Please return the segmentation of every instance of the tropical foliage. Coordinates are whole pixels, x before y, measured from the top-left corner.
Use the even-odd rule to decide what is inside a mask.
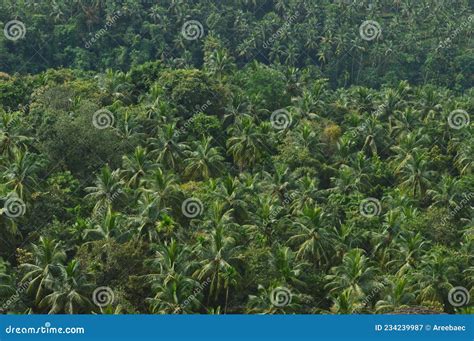
[[[369,5],[353,1],[160,1],[160,5],[145,1],[21,2],[6,0],[0,6],[0,20],[21,19],[27,28],[25,39],[0,41],[0,301],[0,311],[11,313],[151,313],[155,314],[306,313],[387,313],[418,306],[449,313],[473,313],[470,301],[453,305],[452,288],[461,287],[474,298],[473,139],[469,114],[474,110],[473,55],[466,39],[469,29],[452,39],[449,47],[437,48],[442,38],[451,36],[457,22],[468,17],[468,1],[374,1]],[[370,42],[360,38],[358,26],[368,17],[381,23],[383,35]],[[182,36],[181,25],[192,18],[202,22],[204,36],[193,41]],[[94,44],[83,46],[119,10],[120,14]],[[452,120],[452,113],[461,113],[462,122]],[[106,286],[106,297],[96,294]]]

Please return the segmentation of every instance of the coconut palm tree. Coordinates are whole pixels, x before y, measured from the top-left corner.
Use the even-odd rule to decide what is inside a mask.
[[[47,309],[48,314],[56,314],[60,313],[75,314],[82,312],[88,312],[92,304],[89,298],[89,294],[92,286],[81,271],[80,266],[78,261],[72,260],[65,266],[60,266],[60,271],[53,281],[49,282],[51,293],[45,296],[39,303],[39,307]]]
[[[248,117],[244,117],[235,125],[229,128],[229,132],[231,136],[227,141],[227,145],[228,151],[232,156],[240,171],[242,172],[244,168],[253,166],[262,156],[265,151],[265,136],[261,133],[260,133],[253,120]]]
[[[382,299],[378,301],[375,306],[376,311],[383,313],[392,312],[398,309],[406,308],[415,303],[415,296],[410,285],[409,281],[409,277],[397,277],[392,281],[388,281],[389,285],[385,287],[381,295]]]
[[[328,283],[326,286],[330,291],[330,293],[341,292],[346,289],[350,288],[355,295],[364,295],[373,287],[374,281],[374,276],[377,270],[371,263],[369,259],[364,255],[364,251],[360,249],[352,249],[345,254],[341,264],[330,269],[330,274],[326,276]]]
[[[429,244],[422,236],[420,233],[415,233],[408,231],[404,231],[397,236],[393,242],[391,247],[388,248],[388,252],[391,256],[391,260],[387,262],[387,266],[397,270],[397,274],[403,275],[413,269],[418,262],[421,261],[421,256],[428,246]]]
[[[223,225],[220,224],[204,236],[206,238],[199,248],[199,264],[198,269],[194,272],[193,277],[200,281],[209,280],[210,282],[207,299],[208,303],[212,302],[217,303],[219,297],[222,291],[225,290],[225,306],[227,306],[230,288],[235,284],[235,278],[238,274],[233,264],[239,258],[239,248],[235,246],[235,240],[225,228]]]
[[[416,132],[411,132],[405,135],[399,139],[399,143],[390,149],[396,154],[392,158],[392,162],[394,166],[395,172],[398,173],[407,163],[413,157],[413,153],[426,152],[423,148],[424,145],[429,143],[429,138],[421,133],[421,129]]]
[[[103,246],[107,248],[112,245],[114,240],[123,240],[129,232],[124,232],[121,227],[121,214],[113,212],[109,206],[102,220],[98,222],[93,221],[93,228],[86,229],[84,232],[84,238],[89,241],[100,240],[104,242]]]
[[[271,255],[270,261],[270,265],[274,268],[276,273],[275,280],[280,283],[287,283],[291,284],[296,287],[305,286],[305,282],[301,279],[309,265],[310,264],[297,258],[297,256],[289,247],[283,246],[277,246]]]
[[[123,174],[126,180],[126,185],[133,188],[137,187],[139,183],[141,178],[145,176],[147,172],[152,166],[152,162],[148,158],[146,147],[145,149],[139,146],[137,146],[132,156],[123,156],[123,166],[124,170],[122,174]]]
[[[231,211],[233,217],[237,222],[241,221],[242,222],[247,218],[248,214],[248,205],[246,199],[245,190],[239,179],[229,175],[219,182],[214,192],[217,198],[223,202],[224,206],[223,210],[227,211]]]
[[[144,193],[148,193],[156,198],[160,209],[170,208],[174,207],[180,198],[180,193],[178,185],[178,180],[176,176],[173,172],[166,172],[161,168],[157,168],[142,180],[142,185],[139,192]]]
[[[338,314],[355,314],[360,313],[363,308],[364,310],[363,296],[359,293],[354,292],[352,288],[348,287],[350,288],[345,289],[339,294],[335,295],[332,299],[333,303],[330,309],[331,313]]]
[[[29,282],[27,293],[34,296],[34,300],[36,304],[39,304],[43,298],[47,295],[52,283],[61,270],[61,266],[66,259],[66,255],[60,243],[53,239],[49,239],[45,237],[40,237],[38,244],[33,244],[32,249],[33,263],[24,263],[20,265],[20,269],[24,272],[22,282]]]
[[[459,141],[454,140],[451,149],[456,149],[455,164],[459,170],[461,174],[472,174],[473,167],[474,163],[474,159],[473,155],[474,155],[473,147],[474,143],[474,138],[470,137]]]
[[[147,300],[153,313],[187,313],[191,312],[198,307],[202,294],[198,295],[193,295],[193,290],[199,287],[199,283],[193,279],[187,276],[194,266],[192,261],[190,261],[191,251],[189,247],[183,245],[174,239],[157,246],[154,257],[146,261],[147,265],[154,273],[145,276],[146,280],[151,284],[153,292],[155,293],[154,297]]]
[[[304,207],[301,214],[294,223],[295,231],[288,241],[290,245],[297,245],[297,251],[296,256],[301,259],[310,260],[312,263],[320,266],[328,263],[328,256],[331,252],[333,238],[332,231],[327,224],[326,217],[321,207]]]
[[[225,49],[219,49],[212,52],[209,58],[208,62],[206,66],[209,70],[212,75],[216,75],[220,82],[222,82],[226,73],[231,72],[233,64],[233,59],[228,53]]]
[[[430,164],[427,159],[427,155],[423,153],[415,153],[401,169],[400,172],[400,177],[402,181],[400,185],[408,190],[415,198],[419,198],[424,195],[434,179],[436,172],[430,169]]]
[[[85,197],[92,199],[95,203],[93,213],[97,214],[112,207],[114,201],[122,192],[123,181],[120,178],[120,170],[111,171],[110,167],[107,165],[102,168],[95,182],[95,186],[86,187],[86,191],[89,192]]]
[[[141,237],[145,236],[148,241],[155,242],[158,240],[158,232],[157,227],[159,222],[162,218],[164,213],[166,213],[166,208],[162,208],[162,203],[161,198],[156,196],[151,192],[143,192],[137,203],[137,213],[139,214],[130,217],[130,221],[133,225],[137,226],[138,236]]]
[[[421,301],[432,301],[442,303],[447,303],[448,293],[452,286],[451,282],[455,279],[457,260],[448,256],[442,247],[435,247],[421,257],[421,266],[419,270],[413,272],[413,276],[416,282],[415,291],[417,294],[417,298]]]
[[[360,192],[364,192],[371,186],[371,179],[370,175],[373,170],[373,163],[370,162],[368,158],[364,156],[362,152],[358,152],[354,157],[350,159],[349,165],[341,165],[339,169],[339,174],[331,178],[331,179],[335,186],[330,191],[338,191],[345,193],[356,190]]]
[[[160,163],[172,169],[179,170],[185,154],[185,150],[189,147],[186,144],[178,141],[178,136],[175,123],[167,123],[157,131],[155,138],[150,139],[151,156],[156,156],[156,160]]]
[[[0,154],[6,156],[11,159],[14,158],[15,150],[25,150],[29,141],[32,139],[21,132],[21,126],[24,121],[21,116],[19,112],[3,112],[0,121]]]
[[[172,278],[164,282],[157,282],[152,284],[152,289],[155,294],[153,298],[148,298],[147,301],[150,305],[151,313],[160,314],[181,314],[192,313],[199,305],[199,297],[192,293],[197,284],[195,280],[186,277],[180,274],[175,274]]]
[[[195,142],[191,148],[191,149],[186,152],[187,157],[184,161],[186,165],[185,170],[185,174],[193,179],[201,179],[206,180],[213,176],[220,174],[224,168],[224,159],[220,154],[218,147],[212,147],[212,137],[208,137],[199,142]]]
[[[20,198],[25,198],[26,195],[29,195],[37,189],[37,175],[39,170],[43,164],[42,160],[36,155],[27,151],[24,151],[20,149],[15,149],[12,151],[13,155],[13,159],[8,163],[2,166],[2,177],[6,186],[8,186],[11,190],[16,192]]]
[[[441,206],[447,208],[457,205],[456,201],[457,195],[458,197],[460,183],[457,179],[447,175],[443,175],[440,180],[439,184],[432,189],[427,190],[427,194],[432,198],[433,202],[431,206]]]

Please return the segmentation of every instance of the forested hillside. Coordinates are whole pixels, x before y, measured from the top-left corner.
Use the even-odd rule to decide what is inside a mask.
[[[329,314],[416,312],[473,313],[474,279],[474,197],[472,115],[474,109],[472,23],[470,1],[306,1],[300,0],[178,1],[5,1],[0,4],[0,119],[0,313],[202,314]]]
[[[227,1],[205,0],[68,0],[43,1],[23,0],[3,0],[0,4],[0,19],[4,24],[13,19],[21,20],[26,26],[26,37],[21,42],[9,41],[0,44],[0,68],[6,72],[39,72],[48,68],[69,67],[90,70],[119,69],[123,71],[129,70],[131,65],[139,65],[149,61],[161,60],[168,66],[175,68],[202,67],[206,59],[206,52],[227,49],[228,54],[219,56],[234,59],[238,68],[255,61],[267,64],[279,64],[301,68],[306,67],[318,78],[328,78],[333,87],[355,85],[376,86],[389,83],[394,86],[402,79],[414,84],[433,83],[459,90],[473,86],[474,62],[472,38],[473,3],[467,0],[314,0],[239,0]],[[366,27],[366,39],[359,34],[360,25],[367,20],[375,21],[380,29],[379,35]]]

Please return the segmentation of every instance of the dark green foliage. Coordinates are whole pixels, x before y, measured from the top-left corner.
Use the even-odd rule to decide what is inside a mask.
[[[0,69],[13,75],[0,72],[0,310],[12,313],[182,314],[201,313],[315,314],[389,313],[420,306],[445,313],[472,313],[472,300],[457,308],[449,301],[450,289],[461,286],[473,293],[474,257],[473,208],[474,198],[472,114],[474,108],[472,82],[472,54],[467,45],[468,26],[450,40],[454,27],[468,16],[468,1],[374,1],[370,5],[357,1],[139,1],[24,2],[4,1],[0,4],[0,21],[21,18],[27,27],[25,38],[14,41],[0,37]],[[360,38],[359,25],[370,18],[382,26],[382,34],[372,42]],[[197,40],[186,39],[180,31],[185,20],[200,20],[205,34]],[[105,287],[114,293],[103,307],[93,300],[94,290]],[[277,290],[292,297],[286,305],[277,305],[271,298]],[[105,30],[106,19],[114,22]]]
[[[63,165],[74,174],[83,178],[88,176],[98,170],[98,168],[106,162],[114,166],[118,166],[121,159],[120,152],[126,150],[127,146],[122,147],[120,139],[112,130],[98,130],[93,125],[93,116],[96,111],[100,109],[96,104],[86,101],[82,101],[77,110],[68,112],[64,111],[58,111],[53,123],[42,129],[47,129],[44,133],[45,139],[41,143],[46,153],[51,157],[51,161],[55,164],[61,166]]]
[[[101,71],[110,68],[127,70],[145,63],[160,60],[165,64],[176,67],[190,66],[201,68],[211,47],[226,48],[229,56],[240,66],[255,61],[267,64],[282,64],[301,68],[314,66],[320,77],[328,78],[333,87],[363,84],[373,87],[388,83],[394,85],[402,78],[414,85],[428,81],[460,90],[473,86],[473,59],[469,44],[471,7],[468,0],[445,1],[435,0],[428,4],[422,1],[407,2],[399,1],[309,1],[305,0],[275,1],[228,1],[202,0],[197,2],[151,1],[121,1],[27,2],[20,6],[13,0],[5,0],[0,5],[0,20],[5,23],[14,18],[26,23],[26,39],[18,41],[0,40],[0,70],[10,73],[37,72],[48,68],[67,67]],[[186,40],[181,33],[185,20],[198,20],[203,24],[203,39],[211,37],[222,42],[204,45],[197,41]],[[366,20],[376,20],[381,26],[381,34],[376,40],[366,41],[359,36],[359,27]],[[32,56],[30,51],[39,51]]]
[[[185,118],[190,118],[193,113],[205,112],[209,114],[218,114],[218,109],[223,105],[221,92],[218,92],[217,85],[207,74],[199,70],[192,69],[190,70],[171,70],[163,72],[158,82],[163,89],[165,98],[169,99],[178,109],[181,116]]]

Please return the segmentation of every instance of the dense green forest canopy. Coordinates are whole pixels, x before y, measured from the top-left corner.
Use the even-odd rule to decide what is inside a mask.
[[[471,10],[468,1],[251,1],[4,1],[0,4],[0,19],[4,28],[0,43],[0,313],[151,313],[155,314],[294,313],[359,313],[419,312],[473,313],[474,256],[474,198],[472,114],[474,106]]]
[[[27,38],[19,42],[0,38],[0,69],[10,73],[39,72],[48,68],[69,67],[90,70],[120,69],[125,72],[133,65],[139,65],[148,61],[161,60],[169,66],[180,68],[203,67],[206,50],[225,48],[238,67],[256,61],[267,64],[281,64],[300,68],[309,67],[317,77],[328,78],[333,87],[354,85],[377,86],[389,83],[395,86],[401,78],[413,84],[433,83],[459,90],[473,85],[474,59],[472,40],[466,39],[472,31],[472,3],[468,0],[314,0],[240,0],[226,1],[204,0],[67,0],[44,1],[22,0],[3,0],[0,5],[0,21],[4,23],[16,18],[25,24]],[[382,30],[375,40],[364,40],[359,33],[359,28],[366,19],[376,21]],[[182,33],[184,24],[192,20],[199,21],[202,39],[188,40]],[[190,33],[195,34],[191,26]]]

